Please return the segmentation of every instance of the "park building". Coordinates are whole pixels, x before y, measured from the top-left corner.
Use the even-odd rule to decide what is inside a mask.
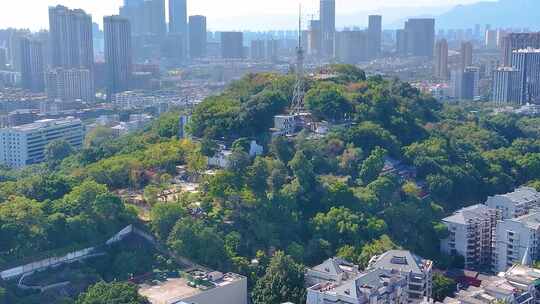
[[[45,158],[45,149],[48,144],[57,140],[66,140],[74,149],[78,149],[82,147],[84,138],[84,129],[81,121],[71,117],[59,119],[49,119],[37,121],[33,123],[9,128],[0,129],[0,164],[13,168],[21,168],[25,166],[42,162]]]
[[[500,211],[482,204],[478,204],[458,210],[450,216],[443,219],[442,222],[448,228],[449,236],[441,241],[441,251],[449,255],[458,255],[465,258],[465,269],[486,268],[490,268],[492,263],[492,256],[494,248],[492,236],[496,229],[497,221],[501,218]]]

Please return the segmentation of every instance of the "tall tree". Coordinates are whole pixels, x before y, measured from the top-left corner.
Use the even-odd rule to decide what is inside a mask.
[[[144,297],[138,294],[138,288],[136,285],[129,283],[115,282],[109,283],[103,282],[99,282],[89,288],[86,292],[81,294],[76,300],[76,304],[149,304],[150,302]]]
[[[286,302],[291,302],[299,304],[305,303],[306,299],[306,293],[304,285],[304,267],[296,263],[291,257],[280,251],[278,251],[272,258],[268,267],[263,277],[258,280],[252,294],[253,304],[280,304]]]

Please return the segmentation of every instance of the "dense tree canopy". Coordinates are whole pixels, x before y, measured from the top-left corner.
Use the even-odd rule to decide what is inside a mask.
[[[254,304],[278,304],[288,302],[298,303],[301,304],[305,302],[304,271],[302,266],[297,264],[291,257],[286,255],[282,252],[277,252],[272,258],[268,267],[264,275],[257,283],[253,291],[253,300]]]
[[[492,114],[479,105],[444,106],[406,83],[381,77],[366,77],[364,72],[352,66],[332,65],[322,70],[326,77],[306,79],[307,103],[316,118],[331,122],[329,133],[318,137],[303,131],[293,137],[271,137],[268,132],[273,123],[273,115],[287,112],[294,82],[291,75],[251,74],[234,83],[220,95],[208,98],[195,108],[189,128],[196,140],[177,140],[179,112],[168,113],[143,132],[116,138],[103,131],[91,135],[89,145],[72,154],[54,153],[54,165],[36,165],[21,171],[0,169],[0,264],[8,264],[52,250],[86,245],[101,241],[126,224],[137,222],[132,206],[128,207],[114,193],[137,191],[147,198],[148,204],[136,207],[141,217],[160,241],[174,253],[223,271],[233,271],[247,275],[255,303],[303,302],[302,265],[311,266],[331,256],[339,255],[365,267],[372,256],[393,248],[403,248],[436,261],[436,266],[443,268],[460,262],[440,254],[439,240],[449,234],[439,220],[463,206],[484,201],[487,196],[512,190],[516,186],[529,183],[540,188],[540,132],[537,119],[507,114]],[[178,165],[185,165],[190,179],[200,183],[197,193],[184,194],[175,202],[157,202],[158,192],[168,187]],[[229,145],[233,151],[230,168],[206,174],[207,157],[215,155],[219,141]],[[136,257],[124,254],[114,257],[125,262],[110,269],[110,279],[141,261]],[[265,154],[252,158],[245,152],[251,138],[264,145]],[[436,278],[440,297],[448,292],[448,280]],[[115,285],[100,284],[106,295]],[[99,302],[101,295],[89,289]],[[92,300],[85,295],[79,301]]]
[[[92,286],[84,293],[80,295],[75,304],[146,304],[150,302],[138,294],[138,286],[128,283],[115,282],[111,283],[99,282]]]

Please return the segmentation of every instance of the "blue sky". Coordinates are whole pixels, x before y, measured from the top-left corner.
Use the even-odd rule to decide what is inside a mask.
[[[210,29],[238,29],[253,28],[260,29],[288,27],[288,23],[291,17],[296,13],[299,1],[293,0],[189,0],[189,14],[202,14],[207,16]],[[103,15],[116,14],[123,0],[0,0],[0,29],[9,26],[30,28],[34,30],[47,27],[47,7],[51,5],[62,4],[72,8],[82,8],[93,15],[95,20],[101,20]],[[416,7],[420,13],[424,9],[428,11],[434,7],[448,7],[459,4],[476,2],[479,0],[337,0],[337,15],[350,15],[357,12],[384,12],[387,8],[404,7]],[[318,0],[301,0],[302,5],[306,8],[308,15],[316,13]],[[280,16],[283,18],[275,18],[275,24],[270,24],[266,21],[257,22],[257,16],[261,16],[261,20],[270,20],[274,17]]]

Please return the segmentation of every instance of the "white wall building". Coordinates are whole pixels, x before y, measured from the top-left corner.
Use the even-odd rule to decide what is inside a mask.
[[[465,269],[473,269],[481,267],[490,267],[492,264],[492,257],[494,248],[493,235],[496,229],[497,222],[500,218],[500,212],[496,209],[487,207],[486,205],[475,205],[459,210],[452,215],[442,220],[442,223],[446,225],[450,235],[445,239],[441,240],[441,251],[450,255],[459,255],[465,258]]]
[[[500,210],[503,219],[507,219],[519,217],[529,213],[532,208],[540,207],[540,193],[533,188],[529,187],[520,187],[513,192],[505,194],[492,196],[488,198],[485,204],[489,207]]]
[[[156,285],[150,285],[144,284],[140,286],[139,293],[147,298],[151,304],[178,304],[182,303],[197,304],[247,304],[248,295],[247,292],[247,278],[237,274],[231,273],[224,274],[216,271],[210,272],[210,271],[194,269],[188,272],[188,278],[171,278]],[[196,281],[204,281],[205,284],[197,285]]]
[[[93,102],[95,99],[95,91],[92,73],[87,69],[66,69],[58,68],[48,71],[46,74],[46,81],[47,93],[49,100],[53,101],[57,100],[66,101],[73,101],[80,100],[84,102]]]
[[[380,269],[376,269],[359,275],[355,278],[344,282],[340,284],[332,282],[323,282],[308,288],[307,293],[307,300],[306,304],[325,304],[330,303],[353,304],[403,304],[407,303],[407,295],[406,291],[407,279],[398,272]]]
[[[307,270],[305,277],[306,283],[309,287],[320,283],[331,282],[335,284],[340,285],[344,282],[355,278],[361,273],[358,266],[354,264],[339,258],[333,258],[328,259],[321,264]]]
[[[496,248],[494,254],[494,270],[498,272],[504,272],[509,268],[516,264],[523,264],[530,265],[534,261],[538,260],[539,256],[540,234],[540,212],[535,212],[513,219],[506,219],[498,223],[495,236],[496,244]]]
[[[400,273],[406,280],[405,292],[409,303],[422,303],[427,298],[431,298],[432,294],[432,273],[433,263],[431,260],[427,260],[413,254],[409,251],[401,250],[391,250],[381,255],[372,257],[369,263],[368,270],[381,269]]]
[[[307,287],[307,304],[327,304],[331,303],[352,304],[396,304],[415,303],[420,304],[431,303],[432,269],[432,261],[423,259],[407,251],[399,250],[391,250],[381,255],[372,257],[368,268],[363,273],[359,270],[358,266],[339,258],[330,258],[319,265],[307,270],[305,276],[305,280]]]
[[[71,144],[74,149],[78,149],[82,147],[84,136],[84,130],[81,120],[69,117],[62,119],[50,119],[38,121],[30,124],[9,128],[0,129],[0,163],[13,168],[20,168],[24,166],[41,162],[44,160],[45,147],[50,143],[56,140],[65,140]]]

